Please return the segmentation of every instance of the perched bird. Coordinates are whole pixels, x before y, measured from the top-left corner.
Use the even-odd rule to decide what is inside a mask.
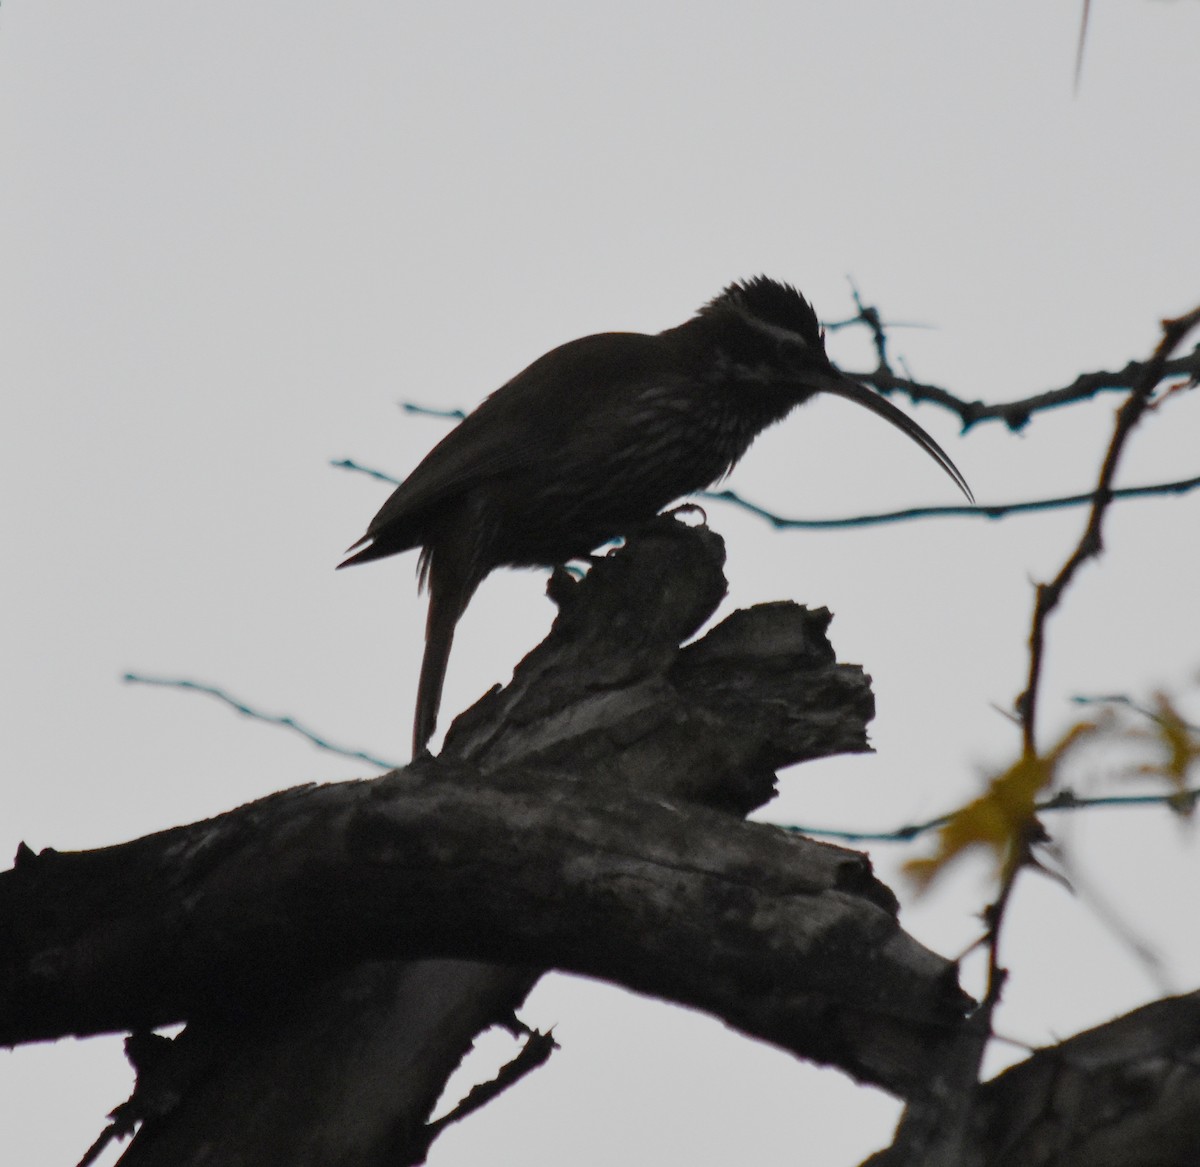
[[[420,547],[419,581],[430,597],[414,727],[414,757],[434,733],[446,668],[457,623],[478,585],[497,567],[558,566],[636,528],[679,497],[706,487],[729,472],[759,433],[820,391],[858,402],[901,429],[939,463],[969,500],[972,496],[964,478],[935,440],[889,401],[837,371],[826,355],[822,330],[812,307],[795,288],[761,276],[732,284],[685,323],[657,334],[605,333],[577,339],[551,350],[490,395],[434,448],[385,502],[341,568]]]

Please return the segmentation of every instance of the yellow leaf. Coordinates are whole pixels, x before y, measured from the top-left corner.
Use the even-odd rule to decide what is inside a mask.
[[[1138,774],[1162,777],[1172,784],[1182,796],[1186,794],[1189,771],[1200,758],[1200,738],[1174,707],[1166,693],[1155,693],[1156,714],[1153,719],[1154,730],[1145,735],[1161,749],[1161,760],[1139,766]],[[1194,808],[1194,800],[1188,795],[1168,803],[1177,812],[1189,817]]]
[[[1000,872],[1007,874],[1023,857],[1029,844],[1042,834],[1035,812],[1037,798],[1053,784],[1056,771],[1065,756],[1081,740],[1099,728],[1095,722],[1081,722],[1070,728],[1047,754],[1023,754],[1008,769],[993,776],[983,794],[953,813],[939,831],[935,855],[909,861],[903,869],[922,891],[958,856],[971,848],[984,847],[994,852]]]

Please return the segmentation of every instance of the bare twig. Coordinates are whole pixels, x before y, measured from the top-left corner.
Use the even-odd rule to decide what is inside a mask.
[[[396,769],[401,764],[376,757],[363,751],[337,745],[303,726],[290,716],[268,714],[247,705],[219,688],[187,679],[153,677],[127,672],[122,678],[125,682],[181,689],[200,693],[214,697],[243,716],[276,725],[298,734],[319,749],[355,760],[361,761],[384,770]]]
[[[827,519],[809,519],[784,516],[747,499],[734,490],[698,491],[696,497],[727,503],[738,507],[763,519],[777,529],[800,529],[809,530],[863,527],[934,517],[961,517],[999,519],[1012,515],[1036,513],[1093,504],[1096,498],[1095,492],[1016,502],[929,506]],[[1200,475],[1188,479],[1112,490],[1111,497],[1113,501],[1187,493],[1200,487]],[[379,470],[346,459],[330,462],[334,467],[364,474],[395,486],[400,480]]]
[[[888,328],[899,325],[884,323],[881,311],[875,306],[864,303],[858,290],[852,285],[852,294],[857,311],[853,317],[825,324],[830,331],[862,324],[870,332],[878,360],[875,370],[848,375],[871,385],[884,394],[903,393],[915,404],[925,402],[939,405],[959,418],[963,433],[984,422],[999,421],[1015,432],[1022,431],[1036,413],[1090,400],[1101,393],[1130,391],[1144,382],[1148,364],[1131,360],[1120,371],[1098,370],[1080,374],[1070,384],[1007,402],[990,403],[967,400],[938,385],[912,378],[901,360],[906,376],[897,376],[888,355]],[[1200,379],[1200,345],[1184,356],[1154,362],[1156,383],[1167,377],[1182,377],[1185,384],[1196,384]],[[400,406],[407,412],[441,419],[462,420],[465,410],[436,408],[405,400]]]
[[[1036,513],[1094,504],[1096,498],[1095,491],[1051,498],[1007,503],[955,504],[906,508],[900,510],[829,519],[805,519],[785,517],[751,502],[730,489],[713,492],[701,492],[700,497],[730,503],[762,518],[778,529],[834,529],[871,526],[934,517],[958,517],[999,519],[1013,515]],[[1112,501],[1187,493],[1200,487],[1200,475],[1186,480],[1111,490]]]
[[[1077,45],[1074,72],[1073,88],[1076,95],[1079,93],[1090,13],[1090,0],[1083,0],[1081,21]]]
[[[959,417],[964,433],[977,424],[998,420],[1015,432],[1022,430],[1036,413],[1089,400],[1104,392],[1126,392],[1142,382],[1148,366],[1140,362],[1130,362],[1119,371],[1099,370],[1078,375],[1069,385],[1008,402],[987,403],[962,399],[940,386],[899,377],[886,372],[849,373],[852,377],[870,384],[883,393],[901,392],[915,403],[928,402],[940,405]],[[1200,375],[1200,347],[1185,356],[1162,362],[1156,369],[1156,383],[1164,378],[1178,376],[1190,382]]]
[[[1183,316],[1162,322],[1163,337],[1150,360],[1146,362],[1117,415],[1111,441],[1102,466],[1087,524],[1078,544],[1053,581],[1037,587],[1030,639],[1030,659],[1027,686],[1015,704],[1023,727],[1023,748],[1028,755],[1036,754],[1036,715],[1046,624],[1078,569],[1102,550],[1102,520],[1113,496],[1112,482],[1126,441],[1148,406],[1155,388],[1163,378],[1170,355],[1188,333],[1200,323],[1200,306]]]
[[[1080,797],[1067,788],[1034,805],[1037,813],[1072,811],[1104,807],[1127,808],[1142,806],[1161,806],[1177,809],[1182,801],[1193,806],[1200,804],[1200,786],[1182,791],[1150,795]],[[957,812],[950,812],[927,820],[886,831],[875,832],[790,824],[781,828],[788,831],[853,843],[872,842],[886,842],[905,843],[945,826]]]
[[[460,1121],[483,1107],[546,1062],[558,1045],[550,1032],[542,1033],[533,1029],[528,1034],[525,1042],[517,1056],[503,1066],[493,1079],[475,1086],[450,1112],[425,1126],[423,1137],[414,1148],[414,1155],[406,1159],[409,1166],[423,1163],[430,1147],[436,1138],[453,1123]]]

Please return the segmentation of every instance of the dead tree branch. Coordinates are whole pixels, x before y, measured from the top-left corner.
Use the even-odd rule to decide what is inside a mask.
[[[431,1138],[426,1118],[444,1083],[479,1029],[508,1021],[544,968],[573,969],[711,1011],[744,1031],[902,1094],[918,1092],[967,1005],[950,963],[928,952],[898,928],[894,900],[859,855],[739,820],[773,795],[776,768],[804,759],[866,748],[865,725],[874,711],[868,680],[857,667],[837,664],[824,634],[829,614],[780,603],[737,613],[682,650],[724,595],[720,539],[667,518],[597,565],[581,583],[562,573],[551,581],[560,619],[506,688],[489,695],[452,727],[442,754],[373,781],[293,789],[205,822],[76,856],[23,850],[16,868],[0,877],[0,1043],[189,1022],[166,1052],[143,1039],[138,1091],[116,1121],[141,1128],[123,1163],[183,1167],[214,1154],[226,1165],[417,1163]]]

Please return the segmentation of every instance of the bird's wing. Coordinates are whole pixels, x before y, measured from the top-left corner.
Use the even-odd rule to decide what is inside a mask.
[[[381,507],[355,548],[370,540],[397,544],[408,536],[405,530],[427,511],[480,483],[501,477],[552,455],[588,415],[605,410],[608,390],[630,375],[653,375],[654,366],[668,359],[659,338],[635,333],[609,333],[581,338],[550,351],[493,393],[437,444]],[[420,540],[416,532],[408,547]]]

